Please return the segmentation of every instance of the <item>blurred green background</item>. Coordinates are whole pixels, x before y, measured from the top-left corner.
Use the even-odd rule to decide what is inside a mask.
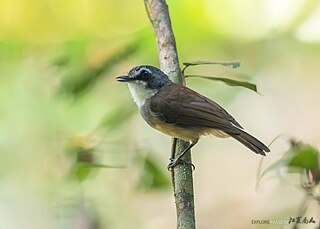
[[[101,228],[175,228],[175,212],[169,173],[166,168],[170,154],[171,140],[147,126],[139,115],[126,86],[115,81],[115,77],[124,74],[135,65],[146,64],[158,66],[158,59],[154,35],[144,8],[143,1],[103,0],[0,0],[0,228],[6,229],[25,228],[66,228],[70,229]],[[194,78],[187,79],[188,86],[213,99],[224,107],[251,133],[267,144],[281,133],[281,137],[270,147],[272,151],[263,162],[263,168],[279,159],[288,148],[287,139],[292,136],[320,148],[319,64],[320,60],[320,2],[315,0],[224,0],[189,0],[179,1],[167,0],[181,62],[202,60],[219,61],[241,61],[241,69],[229,69],[222,66],[200,66],[187,69],[189,73],[251,81],[257,84],[260,95],[245,89]],[[219,139],[206,137],[193,149],[196,209],[198,228],[260,228],[276,228],[276,225],[251,225],[251,219],[287,219],[295,214],[303,194],[297,187],[297,179],[282,180],[274,176],[262,179],[259,188],[255,189],[260,158],[232,139]],[[319,219],[319,208],[315,202],[308,210],[306,216]],[[109,166],[124,166],[124,168],[105,168]],[[315,225],[302,225],[314,229]]]

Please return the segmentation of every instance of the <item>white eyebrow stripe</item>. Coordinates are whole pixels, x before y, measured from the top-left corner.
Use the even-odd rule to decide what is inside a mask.
[[[151,71],[147,68],[145,67],[141,67],[137,72],[137,74],[138,76],[141,72],[142,71],[144,70],[150,73],[151,75]]]

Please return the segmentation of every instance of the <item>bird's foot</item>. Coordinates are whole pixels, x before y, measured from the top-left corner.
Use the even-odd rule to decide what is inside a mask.
[[[194,163],[193,165],[191,162],[184,161],[183,159],[179,158],[171,158],[169,159],[170,161],[167,167],[167,169],[170,171],[172,171],[173,168],[179,164],[190,164],[192,168],[192,170],[196,170],[195,169]]]

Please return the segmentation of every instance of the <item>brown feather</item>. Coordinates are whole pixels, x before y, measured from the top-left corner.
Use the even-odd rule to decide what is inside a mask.
[[[242,128],[240,124],[228,113],[221,106],[196,92],[186,87],[175,84],[172,84],[164,88],[166,90],[160,90],[150,101],[150,110],[161,117],[164,122],[184,128],[194,127],[218,129],[230,134],[240,134],[239,128]]]
[[[142,114],[151,126],[168,135],[186,140],[190,140],[194,142],[198,141],[199,137],[203,135],[213,134],[219,137],[231,136],[253,151],[258,154],[264,155],[271,150],[257,139],[242,130],[242,126],[225,110],[220,105],[196,92],[184,86],[173,83],[162,88],[150,99],[146,103],[150,110],[146,111],[142,111]],[[153,118],[147,120],[148,115],[151,115]],[[144,112],[148,112],[147,116]]]

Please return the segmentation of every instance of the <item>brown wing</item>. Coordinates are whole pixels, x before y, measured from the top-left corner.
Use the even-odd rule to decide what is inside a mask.
[[[175,84],[171,84],[158,92],[150,101],[150,109],[162,120],[169,124],[173,124],[180,127],[185,128],[191,127],[208,128],[219,130],[231,135],[236,135],[242,132],[238,129],[242,126],[237,121],[220,106],[216,103],[194,91],[186,87]]]

